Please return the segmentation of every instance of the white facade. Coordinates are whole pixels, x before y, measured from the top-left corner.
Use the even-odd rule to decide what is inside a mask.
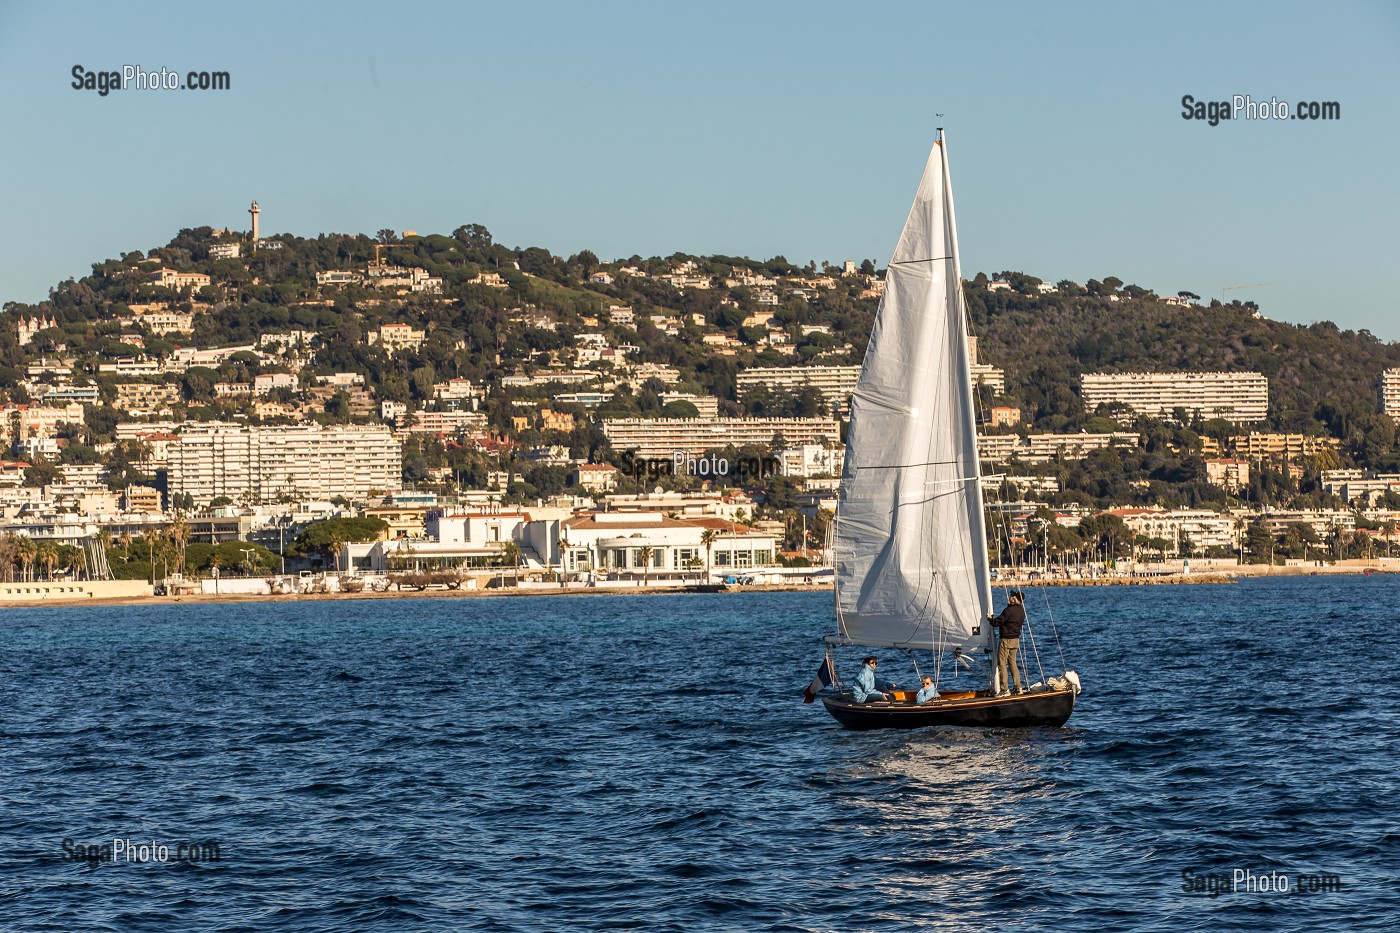
[[[831,476],[840,477],[844,465],[845,451],[844,447],[824,447],[820,445],[799,445],[774,452],[781,475],[799,477]]]
[[[789,447],[805,444],[840,445],[839,423],[835,420],[823,418],[781,418],[697,419],[607,419],[602,422],[603,432],[617,450],[635,450],[637,456],[645,458],[668,458],[677,452],[699,454],[713,448],[750,445],[773,446],[775,437],[781,438],[782,446]]]
[[[1115,432],[1106,434],[1033,434],[1023,438],[1016,434],[993,435],[979,435],[977,441],[980,459],[988,463],[1000,463],[1015,459],[1028,463],[1083,459],[1090,451],[1115,447],[1136,447],[1139,439],[1135,432]]]
[[[737,373],[736,384],[741,395],[748,390],[757,387],[795,392],[810,386],[820,392],[827,410],[832,410],[833,406],[844,415],[849,412],[850,397],[855,388],[860,371],[860,366],[802,366],[798,367],[767,367],[750,369]]]
[[[707,558],[713,573],[724,573],[773,564],[779,543],[775,536],[715,517],[671,518],[656,512],[604,512],[575,516],[559,523],[560,552],[565,570],[571,573],[595,571],[639,577],[645,574],[699,573],[705,569]],[[716,533],[707,551],[703,538],[708,530]],[[642,549],[650,547],[650,562]]]
[[[1379,391],[1381,412],[1400,422],[1400,368],[1392,368],[1384,371],[1379,384]]]
[[[401,483],[401,447],[385,427],[336,426],[254,427],[235,425],[189,425],[183,427],[179,442],[168,446],[169,493],[191,495],[200,505],[220,496],[251,503],[271,503],[287,496],[297,499],[342,497],[359,500],[397,488]]]
[[[1251,423],[1266,420],[1268,407],[1268,380],[1260,372],[1195,372],[1169,373],[1085,373],[1081,383],[1084,405],[1091,412],[1100,404],[1121,402],[1138,414],[1159,418],[1172,416],[1176,408],[1181,408],[1205,420],[1220,418],[1237,423]]]

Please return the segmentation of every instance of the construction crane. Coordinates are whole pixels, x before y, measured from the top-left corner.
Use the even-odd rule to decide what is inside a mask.
[[[400,243],[398,244],[374,244],[375,256],[375,265],[381,267],[384,265],[382,258],[382,250],[392,248],[404,248],[412,245]]]
[[[1249,288],[1264,287],[1273,283],[1260,283],[1244,284],[1226,285],[1222,282],[1220,286],[1222,303],[1226,291]]]

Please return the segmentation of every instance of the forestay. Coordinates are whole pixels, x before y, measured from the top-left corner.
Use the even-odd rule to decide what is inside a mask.
[[[854,397],[835,531],[838,641],[860,645],[983,650],[991,643],[986,619],[991,602],[976,440],[976,420],[958,263],[955,221],[944,141],[940,139],[931,152],[914,202],[886,276],[885,288]]]

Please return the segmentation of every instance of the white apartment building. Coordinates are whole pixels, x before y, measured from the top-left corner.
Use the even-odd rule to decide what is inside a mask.
[[[345,497],[360,500],[401,486],[401,446],[383,426],[322,426],[264,427],[188,424],[183,427],[179,442],[168,446],[168,485],[170,494],[189,494],[201,505],[219,496],[266,505],[288,495],[296,499]]]
[[[419,411],[414,413],[411,425],[407,430],[411,433],[434,434],[447,434],[454,435],[465,430],[484,430],[487,426],[487,418],[485,414],[473,411],[451,410],[453,411]]]
[[[1121,402],[1138,414],[1153,417],[1171,417],[1176,408],[1182,408],[1206,420],[1220,418],[1236,423],[1251,423],[1266,420],[1268,407],[1268,380],[1258,372],[1213,372],[1192,371],[1171,373],[1085,373],[1080,381],[1085,408],[1091,412],[1100,404]]]
[[[297,377],[289,373],[267,373],[254,376],[253,393],[260,396],[270,393],[273,389],[282,388],[294,391],[299,388]]]
[[[1347,502],[1362,500],[1368,505],[1373,505],[1389,491],[1400,493],[1400,474],[1368,474],[1361,470],[1338,470],[1323,470],[1321,476],[1324,493],[1335,494]]]
[[[1019,495],[1025,496],[1036,495],[1052,495],[1060,491],[1060,484],[1055,476],[1017,475],[982,475],[981,480],[984,493],[990,499],[1000,495],[1005,487]]]
[[[702,418],[717,418],[719,399],[713,396],[701,396],[688,393],[672,392],[663,392],[658,395],[663,405],[669,404],[676,401],[682,401],[687,402],[695,406],[698,416]]]
[[[1184,544],[1189,544],[1192,551],[1199,554],[1210,548],[1238,549],[1240,531],[1233,516],[1208,510],[1116,509],[1108,513],[1119,517],[1135,535],[1166,540],[1169,544],[1168,553],[1182,554]]]
[[[1379,382],[1379,399],[1382,413],[1390,416],[1400,422],[1400,368],[1392,368],[1384,371]]]
[[[750,445],[774,446],[776,437],[783,448],[806,444],[839,446],[839,424],[835,419],[821,418],[698,418],[689,419],[606,419],[601,422],[602,430],[616,450],[635,450],[636,456],[644,458],[669,458],[676,452],[699,454],[713,448]]]
[[[114,374],[124,376],[151,376],[160,375],[164,370],[160,361],[153,359],[119,358],[115,362],[99,364],[98,370],[100,374]]]
[[[1113,447],[1136,447],[1139,441],[1138,434],[1131,432],[1114,432],[1102,434],[1033,434],[1024,439],[1015,434],[995,435],[978,435],[977,442],[980,459],[988,463],[1004,463],[1014,459],[1029,463],[1047,462],[1057,460],[1081,460],[1091,451]]]
[[[764,367],[745,370],[737,374],[736,385],[741,396],[750,389],[762,387],[772,391],[796,392],[810,387],[820,392],[827,410],[832,410],[833,406],[844,416],[850,412],[850,395],[854,392],[861,366],[802,366],[798,367]]]
[[[774,452],[781,475],[804,478],[822,476],[839,477],[844,467],[845,449],[841,447],[825,447],[818,445],[799,445]]]
[[[149,311],[122,322],[142,327],[150,333],[159,335],[170,333],[178,333],[183,334],[192,332],[194,315],[190,313],[186,313],[170,311]]]
[[[241,253],[241,244],[237,242],[230,242],[228,243],[217,243],[210,246],[209,251],[209,257],[214,260],[235,259],[239,258]]]

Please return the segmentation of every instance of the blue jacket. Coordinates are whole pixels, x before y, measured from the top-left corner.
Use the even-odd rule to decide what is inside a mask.
[[[936,686],[928,686],[920,689],[916,696],[916,703],[921,704],[938,698],[939,692]]]
[[[856,702],[865,702],[869,696],[891,689],[893,685],[889,681],[876,680],[874,669],[862,663],[861,669],[855,680],[853,688],[853,696]]]

